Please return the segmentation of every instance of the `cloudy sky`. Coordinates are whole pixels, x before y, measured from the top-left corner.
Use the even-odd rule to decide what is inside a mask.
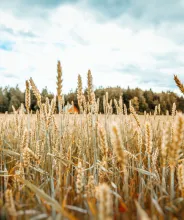
[[[33,78],[40,90],[47,85],[48,89],[55,93],[56,75],[56,70],[57,60],[60,60],[63,68],[64,92],[68,92],[71,88],[75,89],[77,84],[77,75],[81,73],[85,87],[86,84],[86,74],[89,68],[94,76],[94,86],[114,86],[118,85],[125,88],[129,85],[131,88],[138,87],[145,89],[151,88],[156,91],[168,90],[177,91],[173,78],[173,74],[177,74],[184,82],[184,0],[153,0],[148,2],[147,0],[77,0],[30,0],[0,0],[0,86],[19,84],[20,88],[24,90],[24,83],[26,79]]]

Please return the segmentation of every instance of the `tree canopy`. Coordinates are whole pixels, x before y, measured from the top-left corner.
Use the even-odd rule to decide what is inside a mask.
[[[100,104],[99,109],[103,114],[103,97],[107,91],[108,95],[110,101],[112,99],[114,113],[116,112],[115,108],[114,99],[119,100],[120,95],[122,97],[124,105],[125,103],[128,107],[130,99],[132,104],[135,108],[137,112],[141,114],[145,111],[149,112],[153,112],[156,106],[160,103],[161,110],[161,114],[165,114],[166,110],[171,111],[173,103],[175,103],[179,111],[184,111],[184,97],[179,96],[175,93],[171,91],[163,92],[158,93],[151,90],[143,90],[139,88],[132,89],[129,87],[125,89],[118,87],[111,87],[105,88],[99,87],[94,91],[96,98],[100,98]],[[10,87],[6,87],[4,88],[0,87],[0,112],[3,113],[7,111],[10,112],[12,111],[12,104],[17,110],[20,106],[20,104],[25,102],[24,99],[25,93],[20,90],[18,86],[14,87],[16,88]],[[78,107],[77,94],[77,90],[71,91],[67,94],[65,94],[65,105],[68,101],[70,104],[73,100],[75,106]],[[45,102],[47,96],[50,100],[55,96],[50,92],[46,86],[41,92],[42,98],[42,102]],[[31,91],[31,109],[34,113],[38,108],[36,98]],[[86,89],[83,93],[87,95]]]

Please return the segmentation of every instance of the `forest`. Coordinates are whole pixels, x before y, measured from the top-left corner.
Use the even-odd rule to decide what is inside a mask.
[[[100,87],[94,90],[96,98],[99,99],[99,110],[103,115],[103,98],[107,91],[108,92],[109,100],[111,100],[113,112],[114,114],[116,111],[114,99],[119,100],[120,96],[122,96],[123,103],[128,106],[130,99],[132,104],[136,110],[139,114],[143,114],[144,111],[149,112],[154,112],[156,106],[160,104],[161,114],[166,114],[166,110],[169,110],[169,113],[171,113],[173,103],[175,103],[179,112],[184,110],[184,97],[180,96],[175,93],[171,91],[157,93],[151,90],[153,89],[143,91],[142,89],[138,88],[132,88],[110,87],[106,88]],[[0,112],[3,113],[8,112],[12,112],[12,105],[17,109],[20,107],[21,103],[25,103],[25,92],[21,91],[18,85],[15,88],[11,87],[0,87]],[[73,101],[75,106],[78,108],[77,93],[77,88],[76,90],[71,91],[64,95],[64,100],[65,104],[70,103]],[[54,96],[54,94],[50,92],[46,86],[41,92],[42,102],[45,102],[47,96],[51,101]],[[31,107],[32,113],[35,113],[38,108],[36,99],[31,90]],[[87,89],[85,89],[84,94],[87,94]],[[57,113],[57,108],[56,111]]]

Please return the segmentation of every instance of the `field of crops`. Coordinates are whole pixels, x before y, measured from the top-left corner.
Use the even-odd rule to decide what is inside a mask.
[[[154,114],[146,113],[139,117],[130,101],[129,106],[124,105],[121,96],[119,100],[108,100],[108,93],[104,97],[103,104],[105,114],[100,114],[98,108],[99,100],[96,100],[93,90],[91,71],[88,71],[88,94],[86,98],[83,93],[81,76],[78,80],[78,101],[80,114],[71,114],[63,112],[62,79],[62,73],[59,61],[58,64],[57,87],[57,96],[50,103],[48,99],[42,104],[40,94],[33,80],[26,81],[25,112],[23,104],[19,110],[13,108],[13,114],[0,115],[0,219],[68,219],[72,220],[79,219],[109,220],[118,219],[184,219],[184,118],[183,114],[178,112],[173,102],[172,114],[160,115],[161,105],[156,106]],[[36,97],[39,108],[35,114],[30,113],[30,88]],[[183,93],[184,87],[175,75],[175,82]],[[117,115],[112,115],[112,101],[116,104]]]

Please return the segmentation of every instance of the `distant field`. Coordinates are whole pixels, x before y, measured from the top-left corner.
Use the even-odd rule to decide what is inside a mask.
[[[23,103],[18,113],[13,106],[14,113],[9,115],[0,114],[0,219],[30,219],[35,220],[39,219],[74,220],[105,220],[138,219],[142,220],[157,219],[183,219],[184,213],[184,115],[178,112],[174,102],[172,108],[172,116],[160,116],[161,105],[155,106],[154,115],[138,115],[130,100],[129,106],[130,114],[127,114],[127,106],[123,104],[122,96],[117,100],[113,100],[115,105],[117,114],[113,114],[112,100],[108,99],[108,93],[104,94],[103,101],[104,116],[99,113],[99,100],[95,98],[93,89],[91,72],[88,71],[88,90],[87,97],[83,95],[81,76],[78,79],[77,97],[81,115],[64,114],[61,110],[63,106],[62,92],[61,67],[58,61],[57,91],[57,103],[55,98],[50,102],[48,98],[42,104],[42,98],[32,79],[26,82],[25,102],[26,112],[30,112],[31,101],[30,84],[40,110],[34,115],[25,114]],[[175,75],[175,80],[179,88],[184,92],[184,87]],[[54,114],[58,102],[59,114]],[[136,97],[133,104],[138,104]]]
[[[150,122],[156,124],[159,122],[166,122],[166,119],[171,120],[172,118],[172,116],[161,115],[157,115],[156,117],[152,115],[148,117],[149,116],[139,115],[138,116],[138,117],[140,121],[142,126],[143,126],[146,120],[149,119]],[[116,115],[109,115],[107,116],[103,115],[99,115],[98,117],[104,124],[105,122],[105,118],[108,118],[108,120],[110,123],[117,122],[117,120],[120,121],[124,122],[125,119],[125,116],[120,117]],[[72,123],[75,117],[76,118],[80,119],[82,117],[79,114],[75,115],[71,114],[67,114],[66,117],[67,118],[68,118],[70,123]],[[0,118],[4,119],[6,116],[9,119],[13,119],[14,117],[14,115],[12,114],[4,115],[6,114],[0,114]],[[60,121],[60,116],[56,114],[54,116],[58,125],[59,125]],[[36,115],[34,114],[31,116],[29,116],[30,121],[35,121]],[[128,120],[129,120],[133,117],[129,115],[127,116],[126,116]],[[27,115],[25,115],[25,118],[27,118]]]
[[[180,128],[177,124],[184,120],[183,116],[174,116],[174,122],[171,116],[146,116],[133,114],[129,115],[92,115],[88,114],[78,115],[60,114],[62,115],[45,115],[41,113],[37,115],[13,114],[7,115],[1,114],[0,117],[1,122],[0,126],[1,134],[0,138],[1,154],[1,168],[0,172],[9,174],[11,176],[1,175],[1,191],[6,191],[6,205],[9,200],[9,206],[1,206],[2,213],[7,208],[10,216],[19,216],[26,218],[44,214],[45,217],[51,216],[61,218],[62,214],[69,219],[113,219],[115,215],[117,219],[135,219],[131,212],[136,213],[136,209],[143,214],[143,209],[138,205],[141,204],[150,216],[150,205],[153,205],[153,211],[157,216],[173,215],[166,207],[172,208],[172,204],[178,207],[178,215],[182,211],[183,203],[176,203],[175,200],[180,198],[182,191],[179,184],[173,182],[174,188],[170,184],[171,179],[169,169],[170,164],[175,164],[177,157],[173,155],[172,146],[170,144],[170,153],[168,148],[171,138],[170,134],[177,135]],[[181,169],[182,163],[173,169]],[[179,142],[174,142],[176,147]],[[181,181],[179,175],[177,181]],[[172,130],[173,125],[177,128]],[[175,180],[178,173],[175,173]],[[38,198],[42,199],[38,203]],[[104,216],[102,218],[98,217],[100,215]]]

